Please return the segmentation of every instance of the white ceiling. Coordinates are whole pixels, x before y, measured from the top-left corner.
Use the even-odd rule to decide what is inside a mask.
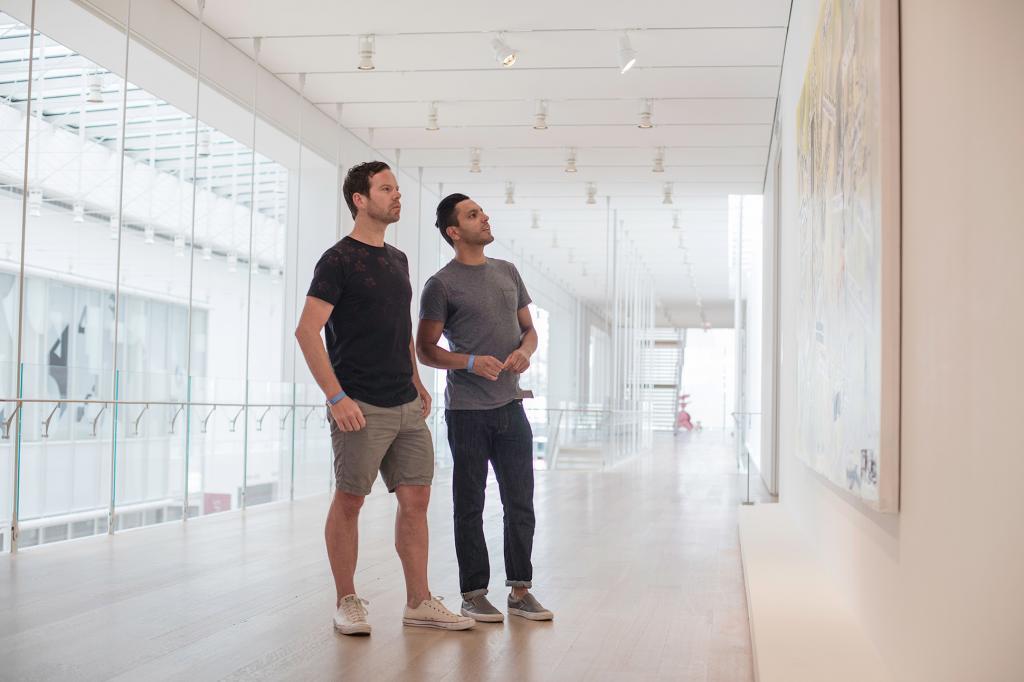
[[[491,215],[496,236],[547,269],[581,297],[600,302],[606,293],[608,205],[621,218],[622,251],[634,251],[654,280],[658,297],[672,316],[692,313],[698,297],[711,306],[729,299],[727,195],[762,192],[791,0],[637,0],[627,3],[519,1],[514,3],[418,2],[399,0],[380,7],[329,0],[208,0],[205,22],[251,56],[254,36],[263,36],[262,64],[298,90],[299,73],[306,73],[306,97],[334,118],[341,103],[341,123],[371,145],[390,154],[400,148],[403,168],[422,167],[425,182],[475,197]],[[521,54],[512,68],[497,65],[489,42],[497,31]],[[618,68],[618,39],[625,28],[638,55],[637,67],[622,76]],[[376,35],[375,71],[356,70],[359,35]],[[532,129],[539,99],[548,101],[548,130]],[[653,129],[636,127],[645,98],[653,100]],[[425,131],[430,102],[437,102],[440,131]],[[469,173],[471,149],[481,149],[481,173]],[[578,173],[563,172],[570,148],[576,148]],[[658,147],[664,147],[665,173],[651,172]],[[598,203],[589,207],[585,202],[587,182],[596,183]],[[515,205],[505,205],[505,182],[515,183]],[[662,204],[664,183],[672,183],[674,204]],[[684,268],[684,257],[693,263],[696,290]],[[195,0],[176,0],[194,14]],[[539,215],[540,230],[530,229],[534,211]],[[682,229],[671,227],[676,212]],[[688,251],[679,249],[680,233]]]

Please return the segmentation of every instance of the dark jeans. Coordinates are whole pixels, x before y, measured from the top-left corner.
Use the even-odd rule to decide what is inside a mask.
[[[453,487],[455,544],[460,573],[460,587],[464,596],[470,597],[486,593],[490,576],[490,570],[482,517],[484,506],[488,461],[492,466],[497,480],[504,513],[504,550],[506,586],[531,587],[532,575],[531,557],[535,523],[533,503],[534,479],[532,456],[532,430],[520,400],[491,410],[446,410],[448,437],[453,457]]]

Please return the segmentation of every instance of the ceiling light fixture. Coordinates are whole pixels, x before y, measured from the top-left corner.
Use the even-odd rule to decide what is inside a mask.
[[[586,187],[586,204],[591,205],[596,204],[596,197],[597,189],[595,183],[589,182]]]
[[[515,205],[515,184],[510,181],[506,182],[505,193],[506,194],[505,201],[506,205]]]
[[[664,148],[660,147],[657,151],[654,161],[652,172],[657,173],[661,173],[665,172],[664,161]]]
[[[535,210],[532,215],[532,219],[531,228],[534,229],[540,229],[539,219],[539,215]]]
[[[547,102],[539,99],[533,127],[536,130],[545,130],[548,128],[547,121],[547,115],[548,111]]]
[[[481,171],[480,163],[481,151],[479,148],[472,148],[470,157],[471,161],[471,166],[468,172],[475,173],[480,173]]]
[[[212,259],[213,252],[211,247],[205,246],[202,250],[202,258],[204,261],[208,261]]]
[[[73,205],[73,223],[84,223],[85,219],[85,209],[84,202],[80,201],[75,201]]]
[[[227,264],[227,268],[228,272],[233,273],[237,272],[237,255],[233,252],[227,254],[226,258]]]
[[[567,173],[576,173],[578,170],[576,164],[576,148],[570,148],[568,154],[567,159],[566,166],[564,170]]]
[[[643,100],[643,106],[640,115],[640,119],[638,125],[639,128],[644,129],[649,129],[653,128],[652,118],[653,102],[649,99]]]
[[[636,63],[637,55],[636,51],[632,48],[628,34],[624,32],[620,37],[619,42],[619,59],[620,73],[624,74],[630,70]]]
[[[144,242],[147,244],[155,244],[155,230],[150,226],[146,226],[144,229]]]
[[[673,213],[673,220],[672,229],[681,229],[679,221],[679,216],[678,211]]]
[[[119,214],[115,213],[110,216],[109,221],[109,234],[108,232],[109,239],[114,240],[118,239],[119,233]]]
[[[99,73],[93,73],[88,78],[87,85],[86,102],[92,104],[100,104],[104,102],[103,90],[103,76]]]
[[[669,182],[664,184],[664,188],[663,199],[662,204],[669,205],[673,204],[673,184]]]
[[[428,131],[439,131],[438,116],[438,109],[437,102],[431,102],[429,106],[426,129]]]
[[[173,242],[174,244],[175,255],[182,258],[185,254],[185,239],[183,235],[175,235]]]
[[[358,70],[367,71],[371,71],[375,69],[373,61],[375,50],[375,37],[371,34],[360,36],[358,54],[359,59]]]
[[[510,47],[503,39],[499,33],[492,39],[491,44],[495,53],[495,59],[504,67],[510,67],[515,64],[518,57],[517,51]]]

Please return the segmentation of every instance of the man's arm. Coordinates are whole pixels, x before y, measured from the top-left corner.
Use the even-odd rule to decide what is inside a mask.
[[[425,419],[429,416],[432,402],[432,397],[423,384],[418,373],[418,368],[417,355],[414,342],[411,337],[409,346],[413,371],[413,382],[421,401],[421,416]]]
[[[528,306],[524,306],[517,311],[517,317],[522,335],[519,348],[512,352],[504,362],[502,368],[521,374],[530,367],[530,359],[537,349],[538,337]]]
[[[337,395],[342,389],[333,369],[320,333],[333,311],[333,306],[325,301],[308,295],[295,332],[295,336],[309,368],[315,380],[328,398]],[[332,415],[342,431],[356,431],[366,426],[365,419],[356,403],[347,396],[330,408]]]
[[[443,330],[444,323],[438,320],[420,319],[415,346],[419,359],[425,365],[436,368],[450,370],[468,369],[470,355],[450,352],[437,345]],[[491,356],[476,356],[471,372],[495,382],[502,368],[502,362]]]

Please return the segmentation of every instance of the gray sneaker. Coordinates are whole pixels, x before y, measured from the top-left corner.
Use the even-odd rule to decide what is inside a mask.
[[[461,614],[472,618],[480,622],[502,622],[504,618],[503,614],[491,604],[485,595],[481,594],[469,599],[463,599],[461,610]]]
[[[553,619],[553,613],[543,607],[533,595],[534,594],[528,592],[520,600],[514,600],[510,594],[508,600],[508,611],[510,615],[515,615],[528,619],[538,621],[545,621]]]

